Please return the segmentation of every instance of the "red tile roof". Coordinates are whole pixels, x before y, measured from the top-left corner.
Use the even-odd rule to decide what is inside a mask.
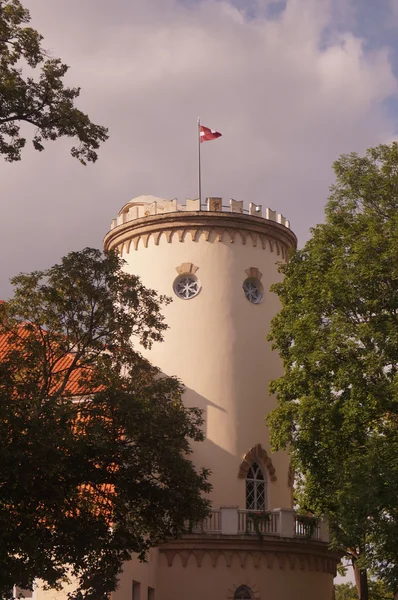
[[[24,342],[30,335],[34,336],[37,332],[29,330],[28,325],[19,325],[17,332],[12,331],[8,332],[0,332],[0,362],[6,358],[7,354],[18,349],[19,340],[21,344],[21,350],[24,351]],[[67,384],[65,388],[66,393],[77,396],[96,391],[97,390],[88,390],[83,387],[82,379],[83,375],[87,375],[87,369],[76,366],[69,375]],[[60,375],[71,367],[74,357],[72,353],[59,356],[51,373],[55,376]],[[41,329],[41,334],[47,335],[45,331]],[[51,391],[55,392],[56,388]]]
[[[79,488],[83,498],[86,494],[92,495],[93,501],[93,511],[95,515],[102,515],[106,517],[110,524],[112,524],[113,516],[113,506],[112,497],[114,494],[114,486],[111,484],[102,484],[96,489],[90,484],[79,485]],[[0,362],[4,360],[9,353],[17,350],[19,341],[24,352],[23,341],[27,339],[31,333],[34,336],[35,332],[30,332],[28,326],[21,325],[16,332],[13,331],[0,333]],[[76,367],[70,374],[65,390],[69,395],[78,396],[87,395],[89,391],[82,386],[81,380],[83,373],[87,373],[87,369]],[[67,370],[73,362],[74,358],[72,354],[67,354],[60,358],[56,364],[55,375]],[[77,422],[83,423],[87,418],[79,414],[77,417]],[[92,389],[91,393],[99,390]],[[52,391],[56,392],[56,388]]]

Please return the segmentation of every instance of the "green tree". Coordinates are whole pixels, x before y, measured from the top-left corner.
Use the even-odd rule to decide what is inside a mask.
[[[358,600],[358,596],[356,588],[353,584],[349,583],[344,583],[335,586],[335,600]]]
[[[0,320],[0,535],[0,596],[5,598],[13,584],[27,589],[36,577],[55,587],[68,575],[68,569],[78,578],[80,587],[74,597],[80,599],[104,599],[115,586],[122,564],[134,553],[144,558],[148,549],[166,539],[182,535],[187,521],[200,521],[208,512],[208,502],[203,496],[209,489],[206,470],[196,470],[189,458],[191,441],[203,440],[201,411],[182,405],[182,383],[161,373],[139,354],[139,343],[145,347],[161,340],[166,326],[160,311],[167,299],[144,287],[138,277],[121,272],[122,260],[113,253],[103,255],[97,250],[88,249],[69,254],[58,264],[46,271],[14,277],[15,294],[11,300],[1,305]]]
[[[71,154],[83,164],[96,161],[99,144],[107,139],[107,129],[91,122],[88,116],[75,107],[74,102],[80,93],[80,88],[69,88],[64,86],[63,78],[69,68],[58,59],[48,57],[41,43],[43,39],[39,33],[26,25],[30,20],[30,14],[21,4],[19,0],[0,0],[0,153],[9,162],[20,160],[22,148],[26,145],[26,138],[20,134],[21,121],[34,126],[33,147],[41,152],[44,148],[43,142],[67,136],[78,139],[79,145],[72,147]],[[40,66],[40,75],[38,79],[33,79],[33,70]]]
[[[381,581],[373,580],[369,580],[369,600],[393,600],[393,594],[387,590],[385,585]],[[358,600],[358,595],[357,591],[356,586],[350,583],[343,583],[335,586],[335,600]]]
[[[288,264],[280,266],[285,280],[273,288],[280,298],[282,309],[273,321],[270,337],[284,361],[285,375],[270,385],[278,398],[278,406],[269,418],[274,448],[290,448],[297,476],[299,504],[316,515],[325,514],[329,517],[333,547],[342,548],[353,564],[360,600],[368,600],[367,569],[371,569],[393,589],[398,587],[398,231],[398,145],[394,143],[368,150],[365,156],[343,155],[334,165],[336,181],[326,208],[326,222],[312,229],[312,236],[303,249],[294,253]]]

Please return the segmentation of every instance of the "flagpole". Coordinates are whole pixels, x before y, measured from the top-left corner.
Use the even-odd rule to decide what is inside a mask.
[[[198,185],[199,205],[199,210],[201,210],[201,158],[201,153],[200,132],[200,119],[199,116],[197,121],[198,133]]]

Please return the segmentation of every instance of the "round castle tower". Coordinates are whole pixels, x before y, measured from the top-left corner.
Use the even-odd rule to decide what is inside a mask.
[[[291,596],[299,600],[331,600],[332,583],[338,557],[327,550],[327,534],[324,524],[303,522],[292,510],[292,474],[287,453],[271,453],[265,417],[275,406],[275,400],[268,392],[269,382],[282,374],[282,364],[266,339],[271,320],[279,308],[278,298],[269,291],[270,285],[280,280],[277,263],[286,260],[290,249],[295,248],[297,240],[286,218],[267,208],[263,218],[261,206],[250,204],[249,211],[244,211],[242,202],[231,200],[229,206],[222,206],[222,198],[207,198],[207,210],[199,210],[199,200],[187,200],[183,207],[172,201],[144,195],[127,203],[120,211],[104,241],[105,250],[117,249],[126,261],[126,270],[140,276],[145,285],[174,298],[164,312],[169,327],[163,343],[154,345],[145,355],[166,374],[178,376],[186,387],[184,403],[204,409],[206,442],[195,444],[193,459],[197,466],[211,469],[211,516],[179,541],[171,541],[152,553],[149,563],[145,565],[132,561],[125,568],[115,600],[130,599],[133,584],[133,600],[168,600],[201,600],[240,599],[285,600]]]

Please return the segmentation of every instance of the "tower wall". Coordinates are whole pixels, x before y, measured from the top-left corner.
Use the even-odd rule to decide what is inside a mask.
[[[184,208],[176,202],[141,196],[123,207],[104,241],[104,249],[117,249],[126,262],[125,271],[139,275],[145,285],[173,298],[172,304],[162,308],[168,327],[163,343],[154,344],[151,351],[141,351],[166,374],[176,376],[185,384],[184,403],[204,410],[206,441],[194,445],[193,459],[196,466],[210,469],[213,488],[211,495],[212,509],[209,518],[178,540],[169,540],[151,552],[149,564],[141,565],[135,558],[125,565],[119,588],[112,596],[112,600],[130,600],[132,581],[140,581],[142,588],[140,599],[152,597],[147,588],[156,589],[156,600],[216,600],[243,597],[234,593],[243,585],[256,600],[295,598],[299,600],[330,600],[339,555],[329,551],[327,528],[323,522],[313,522],[314,529],[304,529],[292,508],[292,476],[287,453],[271,453],[265,417],[275,407],[275,400],[268,392],[269,382],[282,374],[282,364],[266,339],[272,318],[279,310],[278,298],[268,290],[273,283],[280,281],[277,264],[287,260],[290,249],[296,246],[296,239],[284,217],[266,208],[265,219],[261,217],[261,207],[250,205],[249,214],[243,214],[243,203],[230,200],[230,212],[224,212],[221,198],[208,199],[208,211],[199,211],[198,201],[188,201]],[[246,475],[253,461],[261,466],[267,481],[268,521],[261,534],[250,526],[250,511],[246,510]],[[199,293],[190,299],[181,299],[176,292],[175,281],[178,276],[195,276],[200,285]],[[262,300],[256,304],[248,300],[242,287],[248,277],[262,292]]]
[[[158,574],[157,587],[161,591],[160,600],[186,599],[193,600],[213,599],[234,600],[234,592],[241,585],[247,585],[252,591],[253,600],[332,600],[333,586],[333,579],[327,569],[303,566],[299,561],[291,563],[293,555],[284,555],[276,558],[271,555],[258,561],[254,555],[233,553],[227,561],[225,556],[219,556],[215,565],[211,554],[205,553],[199,565],[195,555],[191,553],[185,566],[179,554],[174,559],[171,568],[165,557],[161,557]],[[245,562],[242,566],[242,556]]]
[[[170,329],[166,332],[164,343],[155,344],[152,349],[144,354],[166,374],[178,376],[187,388],[183,399],[187,406],[197,406],[204,410],[206,441],[194,447],[194,463],[211,469],[212,506],[233,505],[245,508],[245,480],[237,476],[245,454],[260,443],[262,450],[257,462],[263,463],[268,481],[268,508],[291,507],[291,490],[289,478],[289,459],[285,453],[271,454],[265,417],[276,404],[268,391],[269,381],[282,373],[279,358],[266,340],[271,319],[278,311],[278,298],[269,291],[270,285],[280,279],[276,262],[286,260],[289,248],[295,245],[295,236],[285,225],[258,217],[220,211],[186,212],[182,211],[148,216],[122,223],[108,234],[104,245],[109,248],[117,247],[126,261],[126,270],[140,276],[145,285],[171,297],[174,301],[162,310]],[[180,299],[173,291],[173,284],[179,273],[194,271],[200,283],[200,294],[189,300]],[[251,273],[255,273],[263,286],[263,300],[257,304],[249,303],[241,286]]]

